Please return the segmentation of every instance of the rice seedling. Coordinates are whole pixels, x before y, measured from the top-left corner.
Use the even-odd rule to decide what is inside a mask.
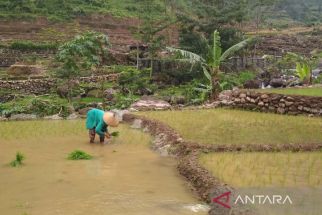
[[[23,160],[25,160],[25,157],[22,153],[18,152],[17,151],[15,158],[15,160],[11,161],[10,164],[11,167],[18,167],[22,165],[23,165]]]
[[[293,144],[322,143],[322,118],[309,118],[305,116],[283,116],[275,114],[268,114],[247,111],[223,109],[219,109],[203,110],[169,111],[157,112],[139,112],[138,114],[162,121],[178,131],[185,139],[206,144],[226,144],[230,145],[251,144]]]
[[[116,132],[112,132],[110,135],[113,137],[118,137],[119,135],[119,131],[114,131]]]
[[[83,151],[79,150],[76,150],[72,152],[68,155],[68,159],[71,160],[89,160],[93,158],[94,157],[90,155]]]
[[[255,187],[280,186],[284,187],[303,186],[320,186],[322,177],[321,173],[322,165],[322,152],[306,152],[292,153],[288,152],[268,153],[238,153],[211,153],[205,154],[200,157],[200,163],[213,173],[214,176],[217,177],[224,182],[236,187]],[[297,165],[300,161],[303,165]]]

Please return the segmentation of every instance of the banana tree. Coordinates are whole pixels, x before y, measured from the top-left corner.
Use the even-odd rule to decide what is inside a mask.
[[[234,45],[222,53],[219,31],[215,30],[213,36],[213,45],[208,47],[208,53],[206,54],[207,58],[206,59],[199,55],[195,54],[195,53],[180,49],[170,47],[166,47],[169,52],[173,52],[180,53],[181,56],[192,64],[196,63],[200,63],[205,76],[209,81],[209,87],[204,87],[205,90],[210,89],[210,95],[215,98],[218,94],[220,89],[219,78],[220,67],[222,63],[235,53],[244,48],[248,45],[255,39],[249,38],[240,42],[240,43]]]
[[[312,82],[312,70],[318,63],[320,58],[321,60],[322,56],[322,53],[316,52],[313,51],[311,57],[302,56],[292,52],[288,52],[286,56],[286,60],[293,62],[295,62],[296,66],[296,74],[300,79],[303,83],[311,84]]]

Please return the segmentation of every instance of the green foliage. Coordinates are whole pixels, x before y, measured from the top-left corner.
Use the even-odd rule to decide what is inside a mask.
[[[13,114],[26,113],[30,113],[29,108],[28,109],[30,102],[30,97],[21,97],[18,95],[16,96],[18,97],[13,100],[5,103],[0,103],[0,112],[2,116],[4,116],[8,117]]]
[[[295,63],[296,65],[296,75],[298,75],[301,81],[305,82],[310,83],[312,82],[311,78],[312,74],[312,68],[316,67],[318,64],[319,60],[322,56],[322,52],[317,51],[313,51],[310,57],[304,56],[299,55],[295,53],[289,52],[287,54],[284,58],[283,60],[287,62]]]
[[[108,106],[108,109],[124,109],[128,108],[132,104],[139,99],[139,96],[136,96],[132,94],[128,94],[118,93],[120,94],[116,94],[115,101],[111,106]]]
[[[136,35],[144,44],[148,45],[148,50],[149,58],[151,59],[151,63],[150,78],[152,78],[153,68],[153,60],[157,55],[157,51],[162,49],[164,46],[165,39],[164,35],[160,34],[160,32],[168,27],[177,21],[167,14],[166,6],[166,2],[161,5],[159,0],[138,0],[139,9],[139,18],[143,21],[139,25],[137,30]],[[155,11],[164,11],[164,15],[163,13],[162,16],[155,16]]]
[[[322,84],[322,74],[320,74],[317,78],[313,80],[313,83],[316,84]]]
[[[150,69],[141,70],[137,70],[137,69],[133,67],[129,67],[125,69],[125,70],[121,72],[119,77],[118,80],[118,84],[121,88],[123,92],[132,94],[136,95],[139,94],[143,94],[139,92],[142,90],[149,89],[149,90],[154,91],[156,87],[153,83],[152,85],[149,75],[150,75]]]
[[[240,73],[239,72],[238,78],[238,82],[241,84],[239,85],[243,85],[246,81],[253,80],[256,76],[254,72],[248,71],[244,71]]]
[[[172,16],[177,15],[179,20],[187,27],[187,32],[192,32],[192,29],[198,29],[204,33],[210,34],[213,29],[226,24],[242,23],[243,21],[254,20],[264,21],[268,18],[273,18],[282,19],[279,17],[288,17],[286,18],[309,23],[316,23],[321,22],[321,0],[251,0],[210,1],[205,1],[185,0],[171,1],[155,0],[151,1],[143,0],[80,0],[0,0],[0,17],[10,19],[34,19],[37,17],[46,17],[51,21],[61,21],[71,19],[80,16],[84,16],[92,14],[111,14],[118,17],[139,17],[143,16],[142,11],[146,11],[150,8],[151,12],[145,13],[150,15],[156,19],[162,19],[165,15]]]
[[[103,63],[106,59],[107,55],[107,49],[109,46],[109,41],[107,36],[103,34],[89,31],[81,35],[76,36],[74,39],[60,46],[57,54],[56,58],[58,62],[62,63],[61,68],[57,72],[57,76],[62,78],[69,79],[78,76],[82,70],[88,70],[98,66]]]
[[[23,165],[23,160],[25,160],[25,157],[22,153],[18,152],[16,154],[15,161],[14,159],[11,163],[10,161],[10,166],[13,167],[18,167],[22,165]]]
[[[8,48],[25,51],[33,51],[50,50],[54,50],[58,48],[58,44],[56,43],[35,43],[31,41],[16,41],[12,43],[8,46]]]
[[[176,96],[174,97],[180,96],[178,97],[183,96],[188,104],[192,105],[196,104],[200,104],[209,98],[209,91],[207,90],[207,86],[200,83],[201,82],[196,80],[189,83],[177,86],[170,86],[164,89],[160,90],[156,92],[157,95],[166,97],[170,96]]]
[[[234,88],[232,87],[240,87],[244,85],[246,81],[251,80],[253,80],[256,76],[254,72],[248,71],[244,71],[242,72],[237,74],[233,73],[229,74],[221,73],[220,76],[220,82],[221,90],[230,90]]]
[[[110,1],[102,0],[0,0],[0,17],[10,19],[34,19],[38,17],[47,17],[51,21],[60,21],[69,20],[77,17],[78,16],[84,16],[92,14],[110,14],[117,17],[137,17],[141,14],[139,12],[141,8],[137,1],[133,0],[108,0]],[[162,8],[165,3],[166,2],[159,0],[156,1],[158,7],[153,8],[153,16],[158,17],[162,16]]]
[[[81,35],[77,35],[74,39],[60,46],[57,54],[56,59],[60,64],[60,68],[56,71],[56,75],[61,78],[67,80],[68,96],[69,101],[71,102],[73,85],[71,79],[78,77],[83,72],[90,71],[100,66],[105,63],[108,52],[109,42],[108,38],[105,34],[94,32],[89,31]]]
[[[311,74],[311,69],[309,65],[308,64],[304,64],[297,62],[296,65],[296,73],[298,77],[299,77],[301,81],[304,81],[309,79]]]
[[[66,101],[58,98],[59,97],[50,97],[48,98],[35,98],[31,100],[31,104],[29,108],[32,113],[36,114],[41,117],[55,114],[60,113],[60,116],[67,117],[70,113],[70,108],[68,108],[68,105]]]
[[[76,150],[72,152],[68,155],[68,159],[71,160],[89,160],[93,158],[94,157],[90,155],[83,151],[79,150]]]
[[[49,96],[37,96],[39,97],[31,96],[19,97],[19,96],[15,99],[9,102],[4,103],[0,103],[0,114],[7,117],[13,114],[28,113],[36,114],[39,116],[44,116],[56,114],[60,113],[60,116],[65,117],[70,114],[70,108],[68,108],[68,100],[59,98],[57,95],[51,95]]]
[[[208,57],[209,55],[208,64],[209,66],[215,68],[213,67],[218,67],[220,66],[222,53],[221,44],[220,40],[221,40],[219,33],[216,29],[213,34],[213,44],[211,52],[209,49]]]
[[[183,58],[187,60],[191,63],[201,63],[204,75],[208,79],[209,83],[200,90],[206,91],[210,91],[210,96],[217,96],[218,92],[222,87],[218,81],[220,71],[220,67],[221,63],[234,54],[248,45],[253,42],[254,38],[249,38],[238,43],[229,48],[224,52],[221,51],[220,36],[217,30],[215,30],[213,36],[213,47],[208,46],[206,56],[207,56],[206,60],[201,56],[191,52],[179,49],[171,48],[166,48],[171,52],[176,52],[181,54]]]

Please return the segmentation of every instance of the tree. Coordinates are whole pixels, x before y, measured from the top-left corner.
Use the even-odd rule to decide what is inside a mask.
[[[109,41],[107,36],[101,33],[93,32],[88,32],[77,36],[72,40],[66,43],[59,47],[56,59],[60,64],[60,66],[56,73],[57,76],[67,81],[68,94],[68,98],[70,102],[72,96],[71,92],[72,84],[72,80],[77,77],[81,75],[81,73],[87,70],[91,70],[96,68],[104,63],[106,59],[108,51],[107,49],[109,46]]]
[[[218,94],[220,89],[219,80],[220,67],[222,63],[235,53],[244,48],[252,42],[254,38],[249,38],[238,43],[234,45],[222,53],[220,38],[219,32],[215,29],[213,36],[213,46],[208,46],[208,50],[206,55],[206,59],[201,56],[191,52],[180,49],[173,48],[169,47],[167,49],[171,52],[179,52],[181,55],[192,63],[201,63],[202,68],[205,76],[209,81],[209,86],[205,86],[205,89],[210,91],[211,97],[216,97]]]
[[[256,29],[259,29],[260,26],[264,21],[266,17],[265,17],[270,10],[271,9],[272,9],[279,0],[251,0],[250,2],[249,0],[249,4],[248,9],[249,7],[249,13],[251,17],[254,21],[256,25]]]
[[[204,39],[211,41],[212,39],[213,29],[217,29],[221,33],[222,39],[221,41],[223,50],[225,50],[238,41],[240,41],[242,32],[238,30],[235,26],[242,23],[246,19],[248,14],[247,7],[247,0],[231,0],[227,1],[221,0],[209,0],[205,1],[186,1],[187,7],[184,7],[177,13],[178,19],[182,24],[180,30],[180,46],[186,50],[202,55],[205,54],[205,43]]]
[[[165,14],[159,14],[155,12],[162,10],[162,5],[158,4],[155,0],[140,0],[139,3],[140,8],[139,13],[139,17],[143,22],[139,25],[137,35],[148,47],[149,56],[151,64],[150,63],[151,69],[150,78],[152,77],[153,69],[153,61],[156,56],[157,51],[164,46],[164,36],[159,33],[177,21],[175,20]],[[165,4],[163,10],[167,12]]]

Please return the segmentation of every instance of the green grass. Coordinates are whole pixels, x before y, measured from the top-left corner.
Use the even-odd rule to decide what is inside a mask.
[[[7,70],[3,68],[0,68],[0,78],[4,78],[8,77]]]
[[[268,89],[260,90],[260,92],[275,93],[281,94],[296,95],[314,96],[317,96],[322,97],[322,87],[313,87],[311,88],[290,88],[272,89]]]
[[[322,143],[322,118],[311,118],[303,116],[289,116],[243,111],[239,110],[219,109],[212,109],[210,110],[197,110],[175,111],[142,112],[137,114],[142,115],[165,122],[180,133],[185,139],[206,144],[230,144],[234,145],[245,144],[293,144]]]
[[[227,183],[237,188],[244,187],[258,187],[279,186],[283,187],[314,186],[322,186],[322,176],[321,172],[322,164],[322,152],[298,153],[284,152],[282,153],[211,153],[202,155],[200,159],[200,163],[213,173],[212,174],[223,182]]]
[[[94,103],[98,102],[102,102],[103,100],[102,98],[90,97],[83,97],[85,98],[80,98],[78,101],[78,102],[83,103],[92,103],[96,102]]]
[[[48,43],[50,42],[42,43],[37,43],[30,41],[21,40],[19,41],[14,41],[10,44],[1,44],[2,47],[4,47],[15,50],[20,50],[24,51],[29,50],[33,51],[50,50],[55,50],[58,48],[58,44],[56,43]]]

